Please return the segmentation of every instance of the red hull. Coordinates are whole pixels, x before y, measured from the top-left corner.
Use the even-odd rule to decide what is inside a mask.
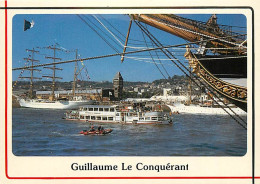
[[[87,135],[103,135],[108,134],[112,132],[112,129],[106,129],[102,131],[97,131],[99,130],[95,131],[88,131],[84,130],[80,132],[80,134]]]

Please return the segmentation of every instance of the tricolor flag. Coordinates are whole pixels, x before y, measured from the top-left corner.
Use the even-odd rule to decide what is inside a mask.
[[[32,19],[32,22],[30,22],[24,19],[24,31],[26,31],[28,29],[32,28],[34,26],[34,22]]]

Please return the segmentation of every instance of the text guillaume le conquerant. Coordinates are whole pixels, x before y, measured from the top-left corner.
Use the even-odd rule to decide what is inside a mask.
[[[135,170],[135,169],[139,171],[155,171],[159,172],[162,171],[181,170],[187,170],[189,169],[189,165],[188,164],[184,165],[178,165],[169,163],[165,164],[155,164],[157,165],[145,164],[140,162],[135,165],[131,165],[123,163],[122,162],[119,168],[119,165],[99,165],[91,163],[86,163],[82,164],[74,163],[71,164],[71,169],[74,171],[118,171],[116,170],[128,171]]]

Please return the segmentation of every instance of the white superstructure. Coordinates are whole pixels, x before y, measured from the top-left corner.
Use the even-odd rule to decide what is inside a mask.
[[[71,111],[67,113],[66,114],[66,119],[69,120],[79,120],[88,122],[93,123],[97,122],[100,123],[113,123],[134,124],[171,124],[172,120],[162,112],[151,111],[147,112],[139,112],[132,109],[133,108],[125,107],[123,108],[116,105],[90,105],[83,107],[76,111]]]

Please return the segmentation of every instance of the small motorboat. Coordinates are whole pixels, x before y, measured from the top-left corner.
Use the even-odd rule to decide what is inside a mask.
[[[111,133],[113,130],[111,129],[106,129],[99,131],[100,130],[90,131],[84,130],[80,132],[80,134],[87,135],[103,135]]]

